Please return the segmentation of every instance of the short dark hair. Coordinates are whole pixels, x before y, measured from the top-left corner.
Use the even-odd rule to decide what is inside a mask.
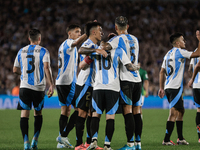
[[[76,24],[71,24],[73,25],[69,25],[66,30],[67,34],[70,30],[72,30],[76,28],[80,28],[80,26]]]
[[[90,21],[91,22],[86,23],[85,28],[85,32],[88,37],[90,36],[90,30],[95,27],[100,26],[102,27],[102,24],[98,22],[94,22]]]
[[[41,34],[40,30],[39,30],[35,28],[34,28],[30,30],[29,30],[28,34],[32,42],[33,41],[34,42],[38,40],[39,35],[41,35]]]
[[[128,23],[128,21],[126,17],[122,16],[118,16],[115,20],[115,23],[121,27],[123,27],[127,25]]]
[[[173,34],[170,36],[170,43],[173,44],[175,40],[182,36],[183,36],[183,34],[179,32],[177,32]]]

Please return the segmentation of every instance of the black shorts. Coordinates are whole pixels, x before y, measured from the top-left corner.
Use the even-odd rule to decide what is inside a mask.
[[[95,90],[93,91],[92,106],[92,112],[96,111],[98,114],[102,114],[105,108],[106,111],[106,114],[113,115],[111,114],[115,114],[119,106],[119,92],[114,91],[110,90]]]
[[[136,106],[138,104],[139,107],[139,103],[137,103],[140,99],[142,88],[142,83],[140,82],[135,83],[135,82],[124,81],[120,81],[120,89],[121,87],[120,94],[120,104],[123,105],[131,105]]]
[[[178,89],[166,89],[165,92],[166,95],[169,103],[169,108],[171,109],[173,107],[177,109],[177,110],[182,109],[184,109],[184,105],[183,101],[182,92],[180,90],[180,88]],[[177,96],[180,91],[181,92],[181,94],[180,97],[177,97]],[[176,96],[177,98],[175,98]]]
[[[194,102],[196,107],[200,108],[200,89],[193,89]]]
[[[73,99],[75,94],[75,83],[73,82],[69,85],[56,85],[58,95],[59,101],[59,105],[62,106],[67,106],[71,105]]]
[[[19,95],[19,100],[17,108],[19,110],[31,110],[32,106],[32,102],[33,103],[34,109],[37,111],[43,110],[42,109],[44,105],[44,100],[45,92],[43,91],[37,91],[26,88],[20,88]]]
[[[93,87],[89,86],[84,84],[83,86],[76,85],[76,90],[75,99],[74,97],[75,101],[76,107],[86,111],[91,108],[91,103],[93,91]]]

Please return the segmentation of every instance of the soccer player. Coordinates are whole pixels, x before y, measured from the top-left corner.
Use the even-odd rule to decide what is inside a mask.
[[[114,131],[114,122],[115,114],[118,108],[119,104],[119,93],[120,89],[119,76],[119,61],[129,70],[134,71],[140,67],[138,67],[133,65],[130,60],[127,56],[125,52],[120,48],[116,48],[118,49],[113,49],[109,51],[108,50],[108,55],[105,59],[102,55],[94,54],[93,53],[90,57],[92,58],[85,58],[85,64],[88,64],[92,61],[88,61],[88,59],[94,59],[95,67],[95,80],[92,99],[92,115],[91,128],[92,142],[88,148],[87,149],[87,150],[91,149],[95,149],[97,146],[97,141],[99,125],[100,117],[104,110],[106,110],[106,135],[104,145],[104,150],[111,150],[110,143],[111,145],[111,141]],[[95,51],[95,49],[91,49],[91,51]]]
[[[194,72],[193,71],[192,77],[188,83],[189,88],[190,87],[193,87],[193,93],[195,106],[197,107],[196,120],[195,118],[197,130],[198,136],[198,143],[200,143],[200,97],[199,99],[200,91],[200,83],[199,79],[200,73],[199,74],[200,68],[200,57],[196,58],[191,59],[190,67],[189,68],[189,72],[192,71],[192,67]]]
[[[66,31],[68,35],[68,39],[65,40],[61,45],[58,52],[58,75],[56,79],[56,86],[58,94],[59,100],[59,104],[61,107],[61,113],[59,121],[59,125],[60,135],[59,135],[56,140],[60,143],[57,144],[57,148],[62,148],[64,147],[73,148],[73,147],[69,142],[67,137],[69,132],[74,126],[78,113],[76,110],[70,117],[71,123],[70,122],[67,124],[70,113],[72,101],[74,97],[75,93],[75,86],[77,78],[76,75],[77,69],[78,55],[77,48],[76,46],[82,44],[87,37],[86,33],[81,36],[81,30],[79,26],[74,24],[68,27]]]
[[[37,29],[32,29],[28,32],[28,36],[30,44],[20,49],[17,55],[14,63],[13,72],[21,76],[20,81],[21,79],[19,97],[19,101],[17,109],[21,111],[21,115],[20,126],[24,142],[24,150],[37,149],[37,145],[39,136],[41,129],[43,120],[42,113],[42,109],[44,104],[44,100],[46,83],[45,74],[50,86],[48,92],[48,97],[52,97],[54,90],[54,85],[50,65],[50,58],[49,51],[43,47],[39,45],[41,41],[41,32]],[[29,126],[28,124],[29,116],[32,105],[32,102],[34,107],[34,116],[35,120],[34,125],[34,135],[32,140],[31,147],[29,142],[28,131]]]
[[[85,70],[81,70],[78,76],[77,82],[76,85],[76,106],[78,109],[78,117],[76,123],[76,137],[77,141],[76,145],[75,150],[84,149],[89,145],[91,141],[90,130],[89,126],[90,126],[91,119],[90,110],[90,106],[92,95],[93,90],[94,76],[93,68],[94,66],[92,61],[89,68],[85,68]],[[107,53],[103,50],[98,49],[97,48],[100,47],[96,44],[101,40],[102,34],[102,28],[100,23],[96,22],[88,22],[85,27],[88,38],[82,45],[80,49],[84,48],[88,49],[91,48],[95,48],[97,49],[93,52],[97,52],[102,54],[107,57]],[[82,139],[86,117],[87,117],[87,127],[88,136],[87,141],[84,146]],[[85,56],[81,54],[81,60],[83,60]],[[89,115],[87,116],[87,115],[89,111]],[[97,147],[99,148],[97,149],[103,149],[101,148]],[[82,62],[80,62],[81,66]]]
[[[140,103],[140,110],[142,116],[142,107],[144,103],[144,97],[148,97],[149,95],[148,90],[149,84],[147,71],[143,69],[140,67],[139,72],[142,82],[143,87],[142,85],[142,91],[141,96],[139,101]],[[140,63],[137,64],[140,66]]]
[[[185,49],[185,41],[182,33],[175,33],[170,36],[170,41],[173,47],[172,49],[168,51],[164,58],[161,68],[159,76],[159,81],[160,87],[158,95],[162,99],[166,93],[166,95],[169,103],[169,106],[170,110],[168,119],[166,125],[166,131],[164,139],[165,140],[161,143],[164,145],[174,145],[174,144],[171,140],[170,142],[170,137],[174,128],[174,124],[176,120],[176,124],[177,130],[178,135],[177,144],[183,145],[187,145],[189,144],[183,137],[182,131],[183,127],[183,120],[184,110],[182,94],[183,90],[183,76],[185,64],[186,59],[195,58],[200,56],[200,42],[199,43],[198,49],[194,52],[190,52],[186,50]],[[197,30],[196,35],[197,39],[200,41],[200,34]]]
[[[140,108],[140,104],[136,102],[138,102],[140,98],[142,85],[141,80],[139,73],[139,71],[131,71],[131,72],[125,67],[121,64],[120,67],[120,85],[121,89],[120,91],[121,99],[120,97],[121,103],[122,106],[123,104],[123,114],[125,122],[125,127],[127,139],[127,143],[124,147],[120,148],[120,150],[131,149],[129,150],[137,149],[141,149],[141,144],[142,122]],[[133,64],[138,65],[139,45],[137,38],[134,36],[130,34],[129,35],[127,31],[129,27],[127,18],[123,16],[120,16],[115,19],[115,29],[118,35],[114,37],[107,43],[103,49],[107,50],[112,49],[119,47],[123,49]],[[134,131],[135,133],[135,139],[136,145],[134,145]]]

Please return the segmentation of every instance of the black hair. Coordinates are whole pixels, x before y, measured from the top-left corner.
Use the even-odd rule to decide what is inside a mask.
[[[115,20],[115,23],[121,27],[123,27],[127,25],[128,23],[128,21],[126,17],[122,16],[118,16]]]
[[[80,28],[80,26],[76,24],[71,24],[73,25],[69,25],[66,30],[67,34],[70,30],[72,30],[76,28]]]
[[[90,32],[91,28],[98,27],[96,26],[101,26],[102,28],[102,24],[98,22],[88,22],[85,26],[85,32],[88,37],[90,36]]]
[[[183,36],[183,34],[178,32],[176,33],[175,33],[170,36],[170,43],[173,44],[175,40],[182,36]]]
[[[34,42],[38,40],[39,35],[41,35],[41,34],[40,30],[39,30],[35,28],[34,28],[30,30],[29,30],[28,34],[32,42],[33,41]]]
[[[108,40],[109,40],[117,35],[113,34],[109,34],[108,36]]]

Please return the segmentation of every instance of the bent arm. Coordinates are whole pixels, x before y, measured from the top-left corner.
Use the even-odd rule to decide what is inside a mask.
[[[16,75],[21,75],[21,71],[19,67],[15,67],[14,65],[13,69],[13,73],[18,74]]]
[[[78,38],[79,39],[74,40],[74,41],[71,46],[74,47],[81,44],[87,39],[87,35],[85,34],[83,34],[83,35]]]
[[[54,91],[54,84],[52,75],[50,66],[49,62],[44,62],[44,69],[47,80],[50,86],[47,94],[49,98],[50,97],[53,95]]]
[[[195,52],[191,53],[193,54],[189,57],[192,58],[200,57],[200,33],[197,29],[196,34],[196,36],[199,42],[197,50]]]
[[[127,64],[124,66],[128,69],[126,70],[133,71],[139,70],[140,66],[139,68],[139,65],[135,65],[131,63]]]

